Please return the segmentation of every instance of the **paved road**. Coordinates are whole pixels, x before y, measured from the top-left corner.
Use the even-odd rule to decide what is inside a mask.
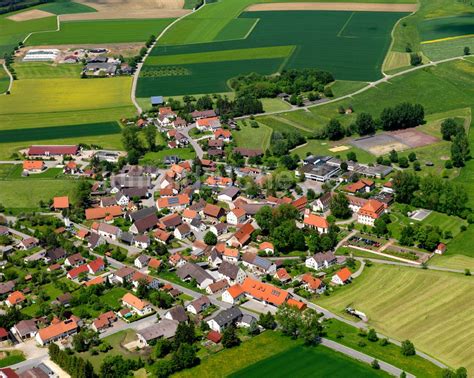
[[[195,123],[194,123],[189,126],[180,130],[180,133],[187,137],[191,145],[195,151],[199,159],[202,159],[204,152],[198,142],[189,136],[189,131],[195,127]]]
[[[2,65],[4,70],[7,74],[9,78],[9,85],[6,91],[2,93],[2,94],[6,95],[8,91],[9,92],[10,92],[13,84],[13,77],[7,67],[5,63],[3,61]]]
[[[353,349],[328,339],[322,337],[321,341],[321,345],[323,345],[338,352],[342,353],[352,358],[366,363],[371,364],[374,358],[361,352],[357,351]],[[381,360],[378,360],[381,370],[385,371],[390,374],[398,377],[404,371],[396,367]],[[407,377],[415,377],[414,375],[407,373]]]

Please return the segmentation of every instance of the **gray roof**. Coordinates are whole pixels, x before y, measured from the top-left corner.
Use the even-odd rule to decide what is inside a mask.
[[[136,227],[138,233],[143,233],[157,226],[159,220],[155,213],[154,213],[145,217],[134,222],[134,226]]]
[[[242,323],[248,324],[250,325],[256,322],[256,318],[249,314],[244,314],[241,320],[239,321]]]
[[[130,219],[134,222],[140,219],[142,219],[152,214],[155,214],[156,212],[156,208],[152,207],[147,207],[132,213],[129,213],[128,215]]]
[[[202,268],[195,264],[190,263],[186,263],[186,264],[177,269],[176,274],[183,280],[190,278],[193,278],[200,284],[207,279],[214,281],[211,275]]]
[[[150,259],[152,258],[146,255],[141,255],[136,259],[142,264],[147,264]]]
[[[236,307],[232,307],[232,308],[219,312],[213,319],[220,327],[224,326],[232,322],[234,322],[238,320],[238,319],[242,317],[242,313],[240,309]]]
[[[204,306],[208,306],[210,305],[210,301],[208,297],[206,296],[201,296],[200,298],[196,299],[190,303],[188,304],[194,307],[198,313],[201,312]]]
[[[128,232],[122,232],[121,236],[120,237],[121,241],[125,242],[129,244],[131,244],[133,241],[134,237],[132,233]]]
[[[238,195],[240,191],[237,187],[233,186],[231,186],[222,190],[219,194],[220,195],[226,195],[232,198],[233,199]]]
[[[35,320],[31,319],[29,320],[22,320],[15,325],[15,328],[22,338],[23,337],[27,335],[37,331],[37,328]]]
[[[15,285],[15,281],[11,280],[11,281],[0,283],[0,294],[6,294],[10,292],[14,289]]]
[[[150,326],[136,332],[141,335],[146,341],[154,340],[162,337],[167,339],[174,337],[179,323],[175,320],[163,319],[158,323]]]
[[[188,320],[188,317],[185,310],[183,306],[179,305],[177,305],[169,310],[168,312],[171,316],[173,320],[180,322],[178,323],[185,322]]]
[[[323,253],[317,253],[312,256],[313,259],[318,263],[324,263],[325,261],[329,261],[328,262],[336,260],[336,259],[335,255],[331,252],[325,252]]]
[[[269,260],[259,256],[257,254],[253,253],[245,253],[242,257],[243,261],[248,262],[246,263],[252,264],[264,270],[268,270],[272,265],[273,263]]]
[[[237,277],[239,271],[239,267],[226,261],[223,261],[218,270],[219,273],[225,276],[230,278],[231,280],[235,280]]]

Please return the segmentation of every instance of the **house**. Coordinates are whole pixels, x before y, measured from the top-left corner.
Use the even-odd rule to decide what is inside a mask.
[[[322,294],[325,290],[326,288],[323,282],[318,278],[313,277],[310,273],[305,273],[301,278],[302,286],[308,291],[312,293]]]
[[[356,182],[345,186],[344,190],[352,194],[365,193],[367,193],[375,189],[375,183],[373,180],[367,179],[361,179]]]
[[[305,214],[303,222],[304,226],[316,230],[320,234],[327,234],[329,231],[329,224],[327,220],[323,217],[310,213],[309,214]]]
[[[156,214],[156,209],[153,207],[146,207],[144,208],[134,212],[127,212],[125,216],[125,218],[134,223],[139,220],[145,218],[150,215],[152,214]]]
[[[146,255],[140,255],[134,260],[134,264],[137,268],[141,269],[147,267],[149,262],[151,259],[151,257]]]
[[[222,150],[223,146],[224,146],[224,142],[223,141],[219,139],[215,140],[214,139],[210,139],[209,141],[208,139],[208,148],[209,150],[213,149]]]
[[[63,169],[63,173],[66,174],[70,174],[75,175],[73,174],[79,173],[79,170],[76,162],[74,161],[70,161],[66,163]]]
[[[234,304],[238,303],[241,299],[245,297],[245,293],[243,289],[240,284],[236,284],[234,285],[229,287],[223,292],[222,297],[222,301],[227,303]]]
[[[206,288],[206,293],[210,294],[208,295],[217,294],[225,290],[229,287],[227,280],[220,280],[210,285]]]
[[[160,339],[169,339],[174,337],[176,333],[179,322],[165,318],[156,323],[137,331],[137,336],[140,344],[144,346],[149,346],[154,341]]]
[[[156,214],[152,213],[145,217],[137,220],[134,223],[129,229],[130,232],[134,234],[142,234],[151,230],[157,226],[159,222],[159,220]]]
[[[109,311],[107,312],[102,314],[96,319],[92,322],[91,328],[96,332],[101,332],[112,326],[112,322],[113,323],[117,321],[117,317],[113,311]]]
[[[211,306],[211,302],[207,296],[201,296],[201,297],[194,300],[187,305],[186,310],[191,313],[195,315],[199,314]]]
[[[170,266],[178,268],[186,264],[186,260],[178,253],[176,253],[169,256],[168,262]]]
[[[15,281],[11,280],[6,282],[0,283],[0,295],[5,295],[12,292],[14,290],[15,286]]]
[[[195,264],[189,263],[185,263],[184,265],[178,268],[176,273],[179,278],[184,281],[190,281],[194,279],[197,283],[197,284],[200,289],[204,289],[208,286],[214,282],[213,277],[201,267]]]
[[[39,330],[36,335],[36,339],[37,343],[43,346],[55,341],[63,339],[67,337],[76,333],[79,328],[77,322],[73,319],[69,319],[64,321],[60,321],[56,323],[54,323],[47,327]]]
[[[72,297],[71,293],[68,292],[58,296],[55,300],[51,302],[51,304],[58,305],[66,307],[70,307],[73,297]]]
[[[219,202],[220,201],[230,203],[234,201],[237,197],[239,195],[240,191],[237,187],[233,186],[229,186],[229,187],[224,188],[219,194],[217,198]]]
[[[174,213],[167,215],[159,219],[158,226],[160,228],[163,230],[171,230],[183,223],[182,222],[182,218],[179,214],[175,213]]]
[[[244,292],[246,296],[262,302],[265,304],[269,304],[277,307],[283,304],[290,298],[290,294],[286,291],[269,284],[259,281],[248,276],[241,285],[241,287]]]
[[[329,210],[330,202],[332,197],[332,193],[331,192],[327,192],[313,202],[313,211],[320,212],[325,212]]]
[[[150,102],[152,106],[156,106],[164,104],[164,101],[163,96],[154,96],[150,97]]]
[[[305,209],[308,203],[307,197],[305,196],[303,196],[291,202],[291,206],[292,205],[297,208],[299,212],[303,212]]]
[[[164,314],[164,318],[167,319],[176,321],[179,323],[186,322],[188,321],[188,317],[185,310],[183,306],[179,305],[173,307]]]
[[[85,263],[86,261],[86,259],[79,253],[77,253],[67,257],[64,262],[64,265],[67,266],[76,267]]]
[[[76,145],[34,145],[29,147],[27,155],[29,156],[42,157],[53,157],[70,156],[77,155],[79,151],[79,147]]]
[[[190,226],[186,223],[183,223],[174,230],[174,236],[176,239],[183,240],[187,238],[191,235],[191,230]]]
[[[35,247],[39,244],[39,240],[33,237],[29,237],[22,240],[19,244],[20,249],[27,250]]]
[[[133,285],[136,290],[142,282],[143,283],[145,284],[147,288],[152,289],[158,289],[161,285],[160,281],[158,279],[146,274],[140,273],[142,272],[135,271],[131,279]]]
[[[235,264],[237,264],[240,258],[240,253],[238,249],[233,248],[229,248],[225,247],[223,252],[222,255],[222,257],[223,261]]]
[[[90,274],[96,274],[101,271],[105,270],[105,263],[103,259],[102,258],[98,258],[88,263],[87,266],[88,269]]]
[[[127,293],[123,296],[122,301],[122,305],[128,308],[133,311],[136,315],[140,316],[144,316],[152,313],[153,311],[153,307],[152,309],[151,304],[146,301],[141,300],[137,297],[131,293]]]
[[[151,258],[148,263],[148,268],[150,269],[159,270],[160,266],[161,268],[162,261],[155,258]]]
[[[393,182],[390,180],[383,184],[383,186],[381,192],[384,192],[390,194],[394,194],[395,192],[394,188],[393,187]]]
[[[167,209],[171,209],[176,211],[180,211],[183,210],[189,205],[190,201],[190,197],[186,194],[178,194],[180,195],[169,197],[161,197],[157,199],[156,204],[158,210]]]
[[[317,270],[326,269],[331,266],[337,263],[337,259],[335,255],[331,252],[320,252],[322,253],[317,253],[312,256],[308,257],[305,262],[305,266],[311,269]]]
[[[350,282],[352,278],[352,277],[351,273],[349,269],[345,267],[340,270],[333,275],[331,279],[331,282],[338,285],[343,285]]]
[[[23,161],[23,171],[34,173],[38,173],[44,170],[46,166],[44,162],[40,160],[25,160],[27,161]]]
[[[9,307],[14,307],[18,306],[21,307],[21,304],[26,301],[26,298],[22,292],[18,291],[14,291],[13,293],[9,294],[5,302],[5,304]]]
[[[191,117],[195,120],[206,118],[208,118],[215,117],[216,115],[215,111],[211,109],[212,110],[201,110],[203,111],[196,110],[191,113]]]
[[[195,219],[199,218],[199,215],[197,211],[189,209],[185,209],[182,214],[182,220],[187,223],[190,223]]]
[[[118,240],[119,239],[122,232],[121,229],[115,226],[105,223],[99,223],[97,230],[97,232],[99,235],[108,239],[114,240]]]
[[[357,214],[357,222],[365,225],[374,226],[375,220],[379,218],[385,211],[385,204],[381,202],[376,200],[370,199],[360,208]]]
[[[67,274],[67,278],[71,280],[73,280],[79,278],[80,275],[87,275],[87,274],[89,271],[89,269],[87,265],[80,265],[70,270]]]
[[[180,117],[176,117],[172,122],[172,126],[177,129],[186,127],[187,125],[187,124],[186,120],[185,120]]]
[[[55,248],[47,251],[45,257],[45,261],[48,265],[49,264],[53,262],[56,262],[66,257],[66,251],[62,248]]]
[[[211,251],[210,255],[208,257],[208,261],[209,265],[213,268],[217,268],[223,261],[222,257],[222,253],[218,252],[214,247]]]
[[[150,245],[150,239],[148,235],[137,235],[134,239],[134,244],[137,248],[144,249],[148,248]]]
[[[216,205],[214,205],[207,203],[203,210],[202,211],[203,215],[207,217],[212,219],[217,220],[224,216],[225,216],[225,210],[222,208]]]
[[[84,286],[87,287],[89,287],[95,285],[101,285],[105,284],[105,280],[104,277],[100,276],[98,276],[88,281],[84,282]]]
[[[134,269],[127,266],[125,266],[115,271],[113,276],[113,280],[123,285],[124,283],[129,282],[131,281],[132,277],[136,271]]]
[[[242,262],[244,266],[248,268],[252,273],[259,275],[267,274],[274,275],[276,272],[276,265],[269,260],[259,256],[255,253],[248,252],[242,255]]]
[[[222,335],[220,333],[213,330],[209,331],[206,337],[206,339],[210,341],[215,344],[216,344],[220,343],[222,339]]]
[[[241,226],[239,230],[228,240],[227,239],[227,244],[232,246],[241,247],[242,247],[251,241],[251,235],[255,229],[250,222]]]
[[[243,315],[240,309],[236,307],[232,307],[229,309],[227,309],[220,312],[215,316],[207,322],[211,330],[221,333],[229,326],[236,323],[241,319]]]
[[[87,240],[88,244],[88,247],[92,250],[99,246],[104,244],[106,243],[105,239],[95,232],[92,232],[88,238]]]
[[[227,143],[232,141],[232,135],[231,131],[224,129],[219,129],[215,131],[214,132],[213,138],[216,140],[221,140]]]
[[[259,249],[260,250],[265,252],[268,254],[274,254],[274,250],[275,250],[273,243],[269,242],[264,242],[260,244]]]
[[[244,328],[249,328],[255,326],[257,323],[257,319],[253,316],[249,314],[244,314],[240,320],[236,323],[237,327]]]
[[[220,279],[224,279],[228,281],[229,285],[233,285],[242,283],[246,279],[246,274],[239,266],[226,261],[225,261],[219,266],[218,273]]]
[[[260,149],[251,149],[239,147],[237,147],[233,149],[234,154],[235,153],[238,153],[244,157],[248,158],[251,157],[263,156],[263,151]]]
[[[227,215],[226,219],[229,224],[233,225],[242,224],[246,221],[247,217],[245,210],[242,208],[234,208],[234,209],[230,211]]]
[[[367,199],[361,198],[355,196],[349,195],[347,195],[346,198],[348,199],[349,203],[349,207],[353,213],[357,213],[368,201]]]
[[[233,182],[231,178],[219,176],[208,176],[205,181],[206,185],[212,188],[225,188],[231,186]]]
[[[435,251],[436,254],[444,254],[446,250],[446,245],[443,243],[439,243]]]
[[[168,242],[171,237],[171,234],[167,232],[160,229],[156,229],[158,230],[155,230],[153,235],[156,241],[161,242],[159,243],[165,244]]]
[[[124,193],[120,191],[118,192],[117,192],[113,198],[115,200],[116,204],[122,207],[127,206],[129,202],[129,197],[124,194]]]
[[[54,197],[53,200],[53,207],[55,210],[59,210],[68,209],[69,207],[69,200],[68,196],[64,196],[60,197]]]
[[[16,324],[11,328],[12,333],[18,337],[19,339],[23,341],[27,339],[31,338],[35,336],[38,330],[37,325],[36,327],[36,322],[33,318],[28,320],[22,320]]]
[[[106,220],[115,218],[122,215],[122,209],[119,205],[116,205],[107,207],[103,208],[101,207],[95,208],[90,208],[85,210],[85,214],[86,220],[95,220],[106,219]]]
[[[198,119],[196,122],[196,126],[198,130],[203,131],[212,131],[221,128],[221,123],[219,119],[219,117],[215,116],[214,117],[202,118]]]
[[[290,281],[291,281],[291,277],[285,268],[279,268],[273,277],[282,283],[286,283]]]
[[[225,223],[218,223],[213,225],[209,228],[210,232],[211,232],[217,236],[219,236],[225,233],[227,233],[228,229],[228,225]]]

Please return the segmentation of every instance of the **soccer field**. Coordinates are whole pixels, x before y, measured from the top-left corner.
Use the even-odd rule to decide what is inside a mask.
[[[336,79],[372,81],[381,77],[381,67],[390,42],[390,35],[393,25],[406,13],[388,12],[305,11],[266,11],[262,12],[245,12],[217,32],[208,43],[178,44],[178,40],[166,38],[154,49],[141,74],[137,92],[138,97],[146,97],[157,94],[166,95],[196,94],[228,91],[227,81],[239,74],[255,72],[269,74],[289,68],[316,68],[329,71],[335,75]],[[273,62],[258,54],[261,48],[279,47],[271,57]],[[206,62],[195,62],[197,58],[206,59]],[[214,54],[219,61],[211,60]],[[281,46],[286,46],[286,50],[282,50]],[[224,60],[227,52],[228,61]],[[176,45],[165,44],[172,42]]]
[[[388,266],[377,264],[364,270],[363,274],[351,284],[341,289],[335,294],[328,297],[324,296],[317,300],[318,304],[342,315],[346,307],[350,306],[364,312],[369,317],[369,324],[382,333],[400,340],[410,339],[416,347],[453,367],[465,366],[472,374],[474,370],[474,361],[472,357],[471,341],[474,336],[474,313],[471,308],[474,301],[474,278],[460,274],[439,272],[412,268]]]

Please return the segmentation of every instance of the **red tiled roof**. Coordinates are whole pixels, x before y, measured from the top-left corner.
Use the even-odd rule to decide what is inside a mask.
[[[63,196],[61,197],[54,197],[53,202],[53,207],[56,209],[64,209],[69,208],[69,200],[68,196]]]
[[[244,292],[257,299],[278,306],[286,302],[289,296],[289,293],[272,285],[264,283],[254,279],[247,277],[241,285]]]
[[[370,199],[360,208],[359,213],[359,214],[371,217],[372,218],[376,219],[381,215],[384,210],[385,206],[383,203],[376,200]]]
[[[25,160],[27,161],[23,161],[23,169],[26,170],[40,170],[43,168],[44,164],[44,162],[39,160]]]
[[[351,276],[351,273],[349,269],[347,268],[343,268],[337,272],[336,275],[344,282],[348,280]]]
[[[121,215],[122,211],[121,207],[117,205],[118,206],[111,206],[104,208],[98,207],[100,208],[90,208],[85,210],[85,215],[87,220],[102,219],[109,217],[116,217]]]
[[[70,270],[67,275],[72,279],[74,279],[76,278],[82,273],[88,272],[88,268],[87,265],[81,265],[77,267]]]
[[[329,224],[327,220],[323,217],[313,214],[309,214],[308,216],[304,218],[304,224],[313,227],[326,229],[329,228]]]

